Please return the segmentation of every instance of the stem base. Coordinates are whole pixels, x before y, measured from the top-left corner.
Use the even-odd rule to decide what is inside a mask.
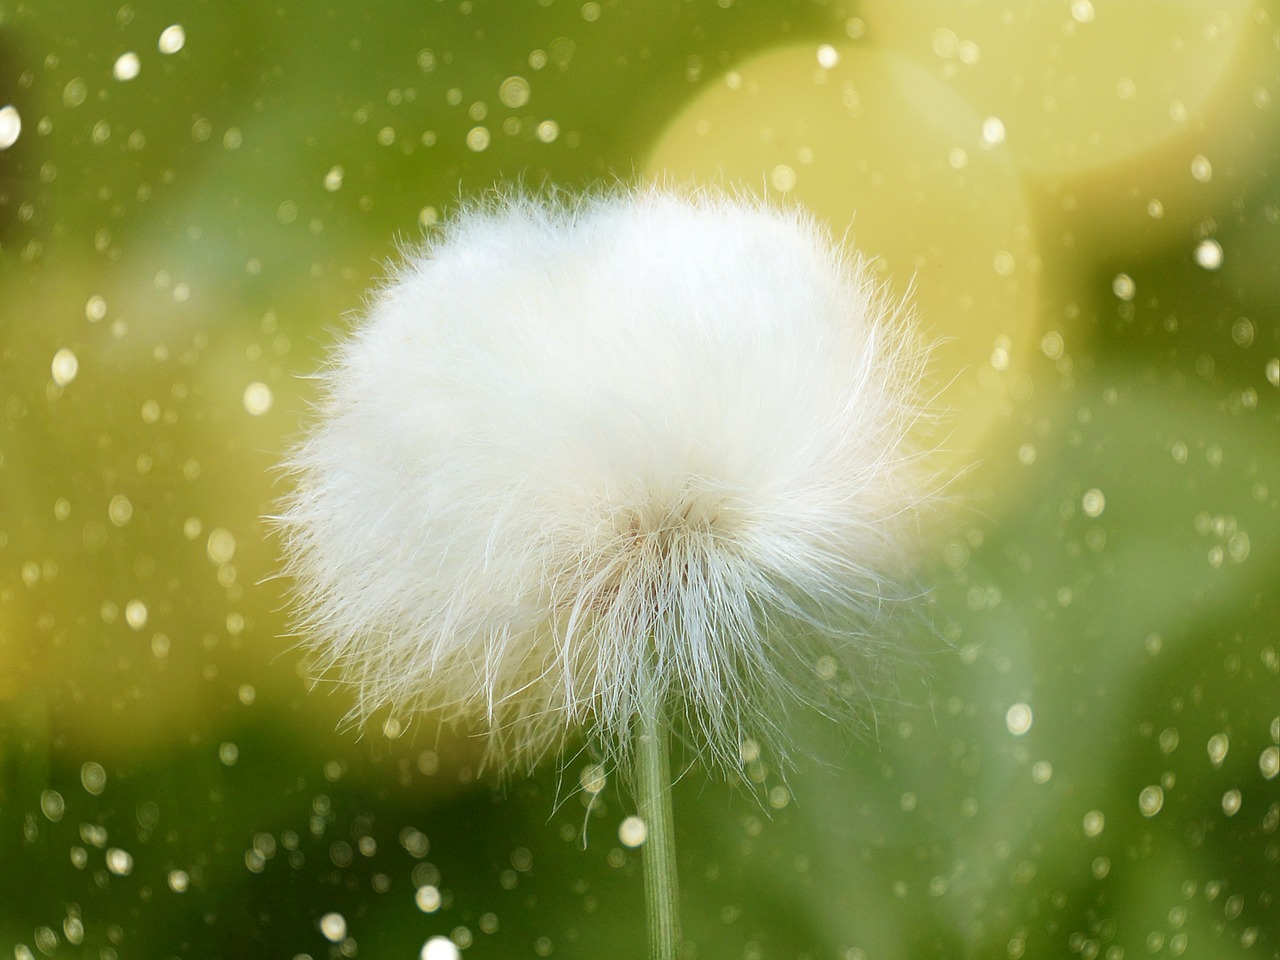
[[[658,697],[649,697],[637,722],[635,773],[638,812],[646,827],[647,835],[642,848],[642,863],[651,960],[676,960],[681,938],[671,792],[669,749],[669,727]]]

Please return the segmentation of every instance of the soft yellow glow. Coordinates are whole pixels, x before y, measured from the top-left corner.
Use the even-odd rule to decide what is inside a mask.
[[[852,248],[876,259],[876,270],[896,296],[911,299],[930,338],[935,339],[933,388],[955,419],[949,444],[958,464],[970,461],[986,435],[1008,417],[1012,393],[1027,389],[1023,360],[1038,346],[1036,300],[1041,259],[1032,242],[1031,219],[1015,165],[1000,141],[999,120],[976,110],[925,68],[909,59],[850,42],[835,48],[830,67],[816,68],[812,45],[777,48],[746,62],[696,97],[660,136],[647,161],[646,172],[656,179],[730,185],[804,205]]]

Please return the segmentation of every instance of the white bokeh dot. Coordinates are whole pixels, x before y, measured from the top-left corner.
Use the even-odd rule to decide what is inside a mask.
[[[1026,734],[1032,726],[1033,716],[1030,706],[1023,702],[1018,702],[1008,708],[1005,719],[1007,728],[1012,735],[1019,736]]]
[[[271,409],[273,402],[273,395],[269,386],[259,381],[251,382],[245,389],[242,400],[245,409],[251,416],[261,416],[265,414]]]
[[[432,936],[423,946],[420,953],[420,960],[460,960],[461,954],[457,946],[448,938],[441,936]]]

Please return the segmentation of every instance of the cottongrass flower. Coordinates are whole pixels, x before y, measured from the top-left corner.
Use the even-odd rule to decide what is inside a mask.
[[[678,941],[669,819],[667,732],[674,724],[688,748],[714,768],[738,768],[747,738],[783,759],[789,751],[783,716],[800,702],[838,713],[883,657],[887,611],[902,594],[905,534],[924,495],[920,453],[913,443],[924,354],[902,309],[807,216],[754,200],[647,188],[582,199],[502,194],[468,207],[400,267],[371,303],[324,373],[316,423],[288,461],[296,486],[279,520],[299,598],[299,629],[325,668],[353,684],[358,719],[385,708],[401,716],[423,711],[485,733],[496,766],[530,766],[582,735],[634,774],[640,812],[649,824],[646,867],[654,956],[674,956]]]

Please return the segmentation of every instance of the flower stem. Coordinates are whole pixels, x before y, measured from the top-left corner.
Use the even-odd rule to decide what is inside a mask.
[[[673,824],[669,751],[669,725],[663,713],[663,705],[654,685],[642,706],[638,720],[635,762],[638,812],[648,831],[642,850],[642,862],[651,960],[675,960],[681,943],[677,873]]]

